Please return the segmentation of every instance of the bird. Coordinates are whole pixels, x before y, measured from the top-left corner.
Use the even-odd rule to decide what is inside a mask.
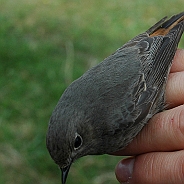
[[[174,15],[169,19],[166,17],[163,18],[145,32],[133,38],[97,65],[88,70],[80,77],[71,83],[62,94],[51,116],[46,137],[46,145],[51,157],[61,170],[62,174],[61,181],[65,184],[71,166],[73,162],[82,157],[88,155],[92,155],[111,154],[126,147],[156,113],[166,110],[165,93],[165,89],[169,72],[172,64],[173,59],[184,30],[184,12],[181,13]]]

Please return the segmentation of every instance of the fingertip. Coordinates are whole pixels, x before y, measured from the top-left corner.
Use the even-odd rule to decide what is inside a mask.
[[[183,170],[183,166],[184,150],[179,150],[181,151],[169,152],[155,152],[139,155],[134,158],[130,158],[120,161],[116,167],[115,173],[118,180],[121,184],[123,183],[134,184],[132,183],[147,184],[153,184],[157,183],[159,184],[172,183],[183,184],[184,179]]]
[[[117,165],[115,169],[115,172],[117,180],[121,183],[128,183],[132,176],[133,169],[134,165],[135,159],[134,157],[131,157],[124,159],[120,161]]]

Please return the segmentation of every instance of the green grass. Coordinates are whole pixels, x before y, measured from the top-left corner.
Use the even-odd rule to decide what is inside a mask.
[[[30,184],[34,183],[43,184],[60,184],[60,172],[58,168],[51,159],[46,149],[45,142],[45,136],[50,115],[64,89],[75,79],[82,75],[87,69],[101,61],[113,52],[131,38],[147,29],[158,20],[166,15],[170,16],[183,10],[184,4],[183,0],[167,1],[160,0],[152,1],[142,0],[138,1],[132,0],[127,1],[123,0],[118,0],[114,1],[106,0],[99,1],[71,0],[34,0],[30,1],[22,0],[0,0],[0,71],[1,75],[0,80],[0,113],[0,184]],[[71,171],[68,178],[68,184],[78,183],[83,184],[104,184],[106,183],[117,184],[114,174],[114,167],[121,158],[106,155],[104,156],[89,156],[82,158],[71,167]],[[184,47],[184,39],[182,39],[179,47]]]

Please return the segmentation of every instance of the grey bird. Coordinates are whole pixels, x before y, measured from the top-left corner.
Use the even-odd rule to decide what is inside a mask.
[[[66,184],[66,180],[71,164],[77,159],[86,155],[110,154],[126,147],[141,130],[151,117],[157,113],[164,110],[166,106],[164,95],[167,79],[176,50],[184,29],[184,12],[173,16],[168,21],[166,16],[145,32],[137,36],[129,41],[99,64],[86,72],[79,78],[69,85],[62,95],[51,116],[46,139],[47,148],[52,158],[59,166],[62,172],[62,184]]]

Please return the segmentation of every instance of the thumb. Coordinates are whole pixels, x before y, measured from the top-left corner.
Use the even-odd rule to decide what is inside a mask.
[[[180,150],[182,151],[170,152],[156,152],[148,153],[125,159],[119,162],[115,170],[116,176],[119,182],[122,183],[127,184],[125,183],[132,184],[156,184],[154,183],[161,184],[183,184],[184,178],[183,172],[184,168],[184,150]]]

